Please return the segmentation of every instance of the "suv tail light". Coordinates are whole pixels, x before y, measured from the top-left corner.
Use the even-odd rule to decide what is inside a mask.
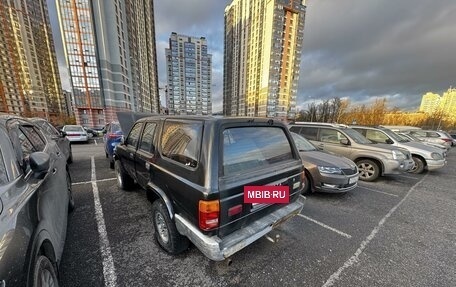
[[[447,138],[440,138],[446,142],[451,142],[454,140]]]
[[[107,135],[108,139],[114,139],[119,137],[119,135],[114,133],[110,133]]]
[[[200,229],[205,230],[209,230],[215,228],[219,226],[219,215],[220,207],[219,200],[208,201],[200,200],[199,203],[199,225]]]

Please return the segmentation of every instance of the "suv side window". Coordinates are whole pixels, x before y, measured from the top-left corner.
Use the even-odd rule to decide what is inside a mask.
[[[155,150],[155,147],[153,146],[153,142],[156,125],[156,123],[147,123],[145,126],[141,140],[139,149],[144,150],[142,151],[150,152]]]
[[[1,145],[0,147],[0,185],[2,185],[8,182],[6,171],[6,168],[2,152]]]
[[[436,132],[427,132],[427,137],[436,138],[440,138],[440,135]]]
[[[136,123],[131,130],[129,135],[125,142],[126,145],[130,145],[131,146],[136,147],[139,139],[141,127],[142,127],[142,123]]]
[[[348,141],[347,137],[338,131],[337,130],[325,128],[321,128],[320,131],[320,140],[321,142],[334,143],[340,143],[341,138],[342,139],[347,139]]]
[[[387,143],[387,140],[390,138],[382,132],[381,131],[373,130],[366,130],[366,138],[367,138],[372,141],[379,143]]]
[[[43,151],[45,147],[45,142],[36,129],[32,126],[22,125],[21,130],[25,135],[34,147],[34,151]]]
[[[237,128],[230,128],[223,131],[223,165],[224,175],[238,174],[249,170],[262,168],[284,161],[288,160],[293,158],[290,144],[284,132],[281,128],[260,127],[241,127]]]
[[[202,122],[198,121],[180,121],[166,120],[164,124],[161,143],[162,155],[175,161],[190,167],[195,168],[198,162],[200,148],[201,144],[202,128]]]
[[[318,130],[318,128],[316,127],[302,127],[300,133],[302,135],[307,139],[310,140],[317,140]]]
[[[293,126],[288,129],[292,132],[299,134],[301,134],[301,127],[297,126]]]

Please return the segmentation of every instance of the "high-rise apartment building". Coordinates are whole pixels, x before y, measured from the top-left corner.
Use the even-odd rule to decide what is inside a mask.
[[[451,88],[451,87],[445,92],[444,92],[440,102],[441,109],[443,113],[443,114],[453,116],[451,117],[456,117],[456,88]]]
[[[225,29],[223,114],[231,116],[249,116],[274,117],[294,119],[296,115],[296,103],[304,25],[306,8],[304,0],[234,0],[225,10]]]
[[[422,96],[422,99],[419,110],[420,112],[424,112],[430,114],[432,114],[438,111],[440,106],[441,99],[440,95],[430,92],[428,92]]]
[[[63,121],[63,117],[67,116],[58,69],[46,0],[29,1],[25,0],[1,0],[0,6],[0,111],[25,116],[35,116],[45,118],[55,123]]]
[[[106,123],[117,119],[116,112],[127,110],[158,113],[160,108],[159,101],[153,9],[153,0],[117,0],[107,1],[85,0],[57,0],[57,7],[63,44],[73,90],[74,110],[77,123],[87,126],[102,126]]]
[[[211,88],[211,63],[212,55],[208,53],[207,40],[203,37],[198,38],[178,34],[174,32],[170,35],[169,46],[166,50],[167,76],[168,81],[166,95],[167,106],[169,114],[200,115],[208,115],[212,114]]]

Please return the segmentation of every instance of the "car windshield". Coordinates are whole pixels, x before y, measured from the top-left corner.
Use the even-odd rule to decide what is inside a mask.
[[[363,136],[363,135],[355,130],[350,128],[347,128],[343,130],[353,141],[359,144],[372,144],[374,143]]]
[[[65,126],[64,129],[65,132],[80,132],[85,130],[80,126]]]
[[[401,142],[408,142],[408,140],[404,139],[397,134],[392,131],[392,130],[387,129],[383,129],[381,130],[391,138],[396,141]]]
[[[411,134],[402,134],[400,135],[404,136],[412,141],[416,141],[419,142],[423,141],[423,140]]]
[[[316,147],[312,145],[309,141],[302,136],[296,133],[292,132],[291,132],[293,139],[299,151],[316,151],[317,149]]]

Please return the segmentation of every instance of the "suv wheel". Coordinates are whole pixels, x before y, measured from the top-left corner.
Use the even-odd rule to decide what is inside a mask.
[[[155,200],[152,206],[153,222],[155,231],[154,234],[155,238],[159,244],[163,249],[169,253],[174,254],[178,254],[184,251],[188,248],[189,244],[189,240],[178,232],[174,222],[170,217],[167,209],[164,204],[162,200]]]
[[[356,162],[359,172],[359,179],[365,181],[373,181],[379,177],[380,172],[378,164],[371,160],[365,159],[361,159],[363,160],[359,160]]]
[[[72,148],[70,144],[69,155],[69,156],[67,160],[67,163],[70,164],[73,162]]]
[[[35,263],[33,271],[33,286],[48,286],[50,287],[59,285],[56,271],[54,266],[49,259],[45,256],[39,255]]]
[[[412,158],[415,164],[413,168],[410,170],[410,174],[411,173],[419,174],[423,172],[425,168],[425,164],[423,160],[420,158],[416,156],[412,156]]]
[[[118,186],[120,189],[127,190],[131,189],[133,187],[134,183],[133,179],[129,176],[123,168],[119,160],[116,160],[114,164],[115,168],[116,175],[117,181]]]

